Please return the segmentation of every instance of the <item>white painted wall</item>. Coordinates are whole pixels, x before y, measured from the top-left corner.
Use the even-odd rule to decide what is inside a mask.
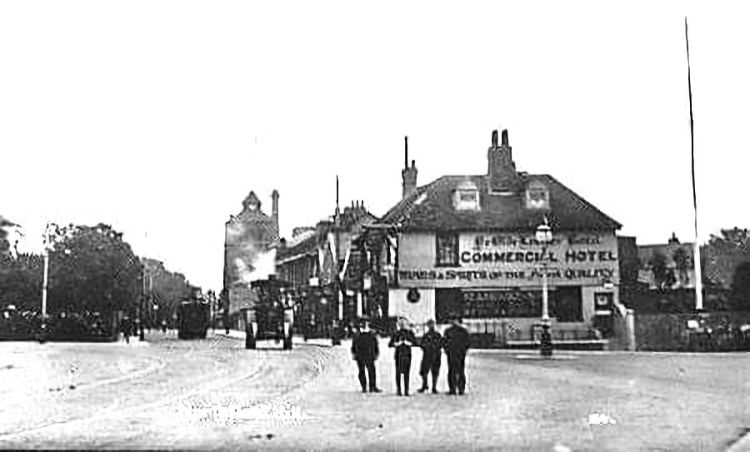
[[[435,291],[432,289],[419,289],[420,295],[420,300],[416,303],[409,302],[407,298],[408,289],[389,289],[389,316],[397,316],[406,318],[416,325],[422,325],[429,319],[435,320]]]

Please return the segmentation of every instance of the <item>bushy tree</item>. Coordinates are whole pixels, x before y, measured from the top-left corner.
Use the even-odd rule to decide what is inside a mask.
[[[176,308],[180,302],[190,297],[191,293],[191,287],[182,273],[173,272],[168,270],[161,261],[147,258],[143,258],[142,261],[145,266],[146,276],[146,283],[151,302],[151,312],[152,320],[156,322],[163,320],[169,321],[172,315],[176,312]],[[159,309],[154,309],[155,305]]]
[[[0,258],[0,307],[14,305],[20,310],[32,310],[39,311],[41,307],[41,301],[43,270],[43,259],[42,255],[26,254],[19,254],[15,259],[6,254],[5,258]]]
[[[722,229],[720,235],[711,235],[708,244],[701,249],[702,259],[705,263],[703,271],[706,278],[721,287],[726,288],[730,288],[737,268],[741,263],[750,261],[750,237],[747,229],[740,229],[736,227],[732,229]]]
[[[50,312],[59,309],[86,309],[110,312],[114,310],[133,311],[142,293],[142,266],[129,245],[121,239],[123,235],[104,223],[92,227],[71,225],[55,229],[52,249],[50,253],[48,300]]]
[[[736,268],[733,277],[729,300],[730,301],[730,305],[733,310],[746,311],[750,310],[750,262],[746,261],[739,264]]]

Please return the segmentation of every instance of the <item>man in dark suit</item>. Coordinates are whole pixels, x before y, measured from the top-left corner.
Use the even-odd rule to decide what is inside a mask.
[[[404,389],[403,396],[409,396],[409,384],[411,361],[411,347],[416,345],[416,339],[413,333],[408,327],[408,325],[404,319],[399,320],[399,328],[392,337],[389,343],[389,347],[395,347],[395,361],[396,373],[397,395],[402,396],[401,382],[403,376]]]
[[[452,325],[444,332],[445,345],[444,346],[448,362],[448,374],[449,394],[455,395],[457,390],[459,395],[463,395],[465,391],[466,380],[465,373],[465,360],[467,352],[470,347],[470,337],[468,332],[461,324],[461,319],[457,318],[452,321]]]
[[[423,351],[423,355],[420,370],[420,374],[422,378],[422,388],[418,391],[422,393],[428,390],[428,384],[427,380],[428,374],[432,373],[432,394],[437,393],[437,384],[441,363],[441,350],[443,346],[443,338],[440,333],[435,330],[435,323],[432,319],[426,323],[428,330],[423,337],[420,345]]]
[[[370,330],[368,320],[364,319],[361,323],[361,331],[353,337],[351,350],[352,354],[358,366],[358,376],[362,392],[367,392],[368,388],[370,392],[382,392],[377,387],[375,361],[378,357],[379,353],[379,349],[377,336]]]

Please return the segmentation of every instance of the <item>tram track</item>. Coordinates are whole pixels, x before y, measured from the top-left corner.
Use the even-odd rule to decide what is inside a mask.
[[[224,404],[240,410],[253,408],[261,404],[272,404],[300,390],[319,376],[325,366],[325,361],[330,358],[325,350],[318,347],[307,347],[306,359],[311,373],[298,382],[285,386],[279,393],[275,388],[280,378],[284,378],[284,362],[277,359],[280,355],[273,353],[255,353],[252,359],[256,364],[246,371],[237,373],[237,363],[231,365],[242,346],[225,346],[234,342],[221,338],[210,338],[205,347],[190,346],[184,353],[176,353],[186,342],[179,342],[162,344],[165,354],[149,367],[129,374],[90,383],[86,389],[93,390],[114,386],[143,377],[156,381],[156,375],[161,375],[170,363],[180,362],[184,365],[186,361],[198,362],[203,361],[204,370],[196,381],[183,381],[184,387],[176,392],[146,403],[132,403],[138,398],[149,397],[143,390],[143,383],[136,396],[118,398],[95,412],[58,418],[30,426],[0,433],[0,448],[24,441],[44,441],[36,444],[50,444],[42,438],[59,438],[69,431],[89,432],[93,435],[86,444],[94,443],[104,448],[108,442],[96,438],[96,432],[101,432],[101,427],[94,428],[98,423],[119,424],[119,420],[131,419],[136,422],[144,423],[144,416],[153,416],[156,409],[166,419],[173,417],[187,423],[199,423],[201,415],[212,409],[221,409]],[[189,371],[189,367],[166,372],[159,384],[172,378],[187,378],[180,371]],[[123,435],[133,441],[137,441],[139,434],[120,432],[118,444],[123,444]],[[250,392],[252,400],[242,397],[242,392],[254,387]],[[222,397],[222,391],[229,386],[233,388]],[[264,392],[270,388],[272,395]]]
[[[37,432],[60,425],[81,422],[90,419],[104,419],[110,417],[114,413],[123,412],[117,410],[122,404],[121,399],[116,399],[115,401],[98,410],[92,414],[81,416],[71,416],[66,419],[49,421],[42,424],[7,432],[0,432],[0,441],[11,439],[15,437]],[[83,391],[90,391],[96,388],[122,383],[157,372],[166,368],[169,362],[168,358],[163,357],[155,359],[156,363],[145,369],[141,369],[119,376],[95,381],[91,383],[83,383],[76,385],[72,385],[79,395],[79,388]],[[184,360],[194,354],[198,350],[192,346],[185,353],[180,356],[179,360]],[[49,395],[54,399],[58,399],[70,393],[70,391],[64,392],[53,392]],[[165,347],[167,350],[172,351],[180,347]]]

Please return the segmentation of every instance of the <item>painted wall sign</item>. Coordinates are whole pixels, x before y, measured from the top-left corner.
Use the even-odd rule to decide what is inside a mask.
[[[399,270],[399,280],[464,280],[469,281],[506,280],[541,280],[543,274],[541,269],[528,271],[471,270],[433,269],[427,270]],[[613,278],[616,274],[613,268],[562,269],[547,268],[547,278],[572,280]]]
[[[421,240],[421,248],[411,248],[412,254],[399,270],[399,280],[408,286],[419,287],[470,287],[478,285],[485,286],[532,286],[541,284],[542,272],[546,271],[549,282],[553,284],[601,285],[603,280],[610,280],[616,284],[619,280],[619,271],[616,236],[612,234],[574,234],[556,233],[551,244],[543,245],[531,234],[488,234],[465,233],[458,236],[458,261],[456,267],[439,267],[435,265],[434,254],[424,253],[423,258],[419,250],[434,245],[435,241]]]

